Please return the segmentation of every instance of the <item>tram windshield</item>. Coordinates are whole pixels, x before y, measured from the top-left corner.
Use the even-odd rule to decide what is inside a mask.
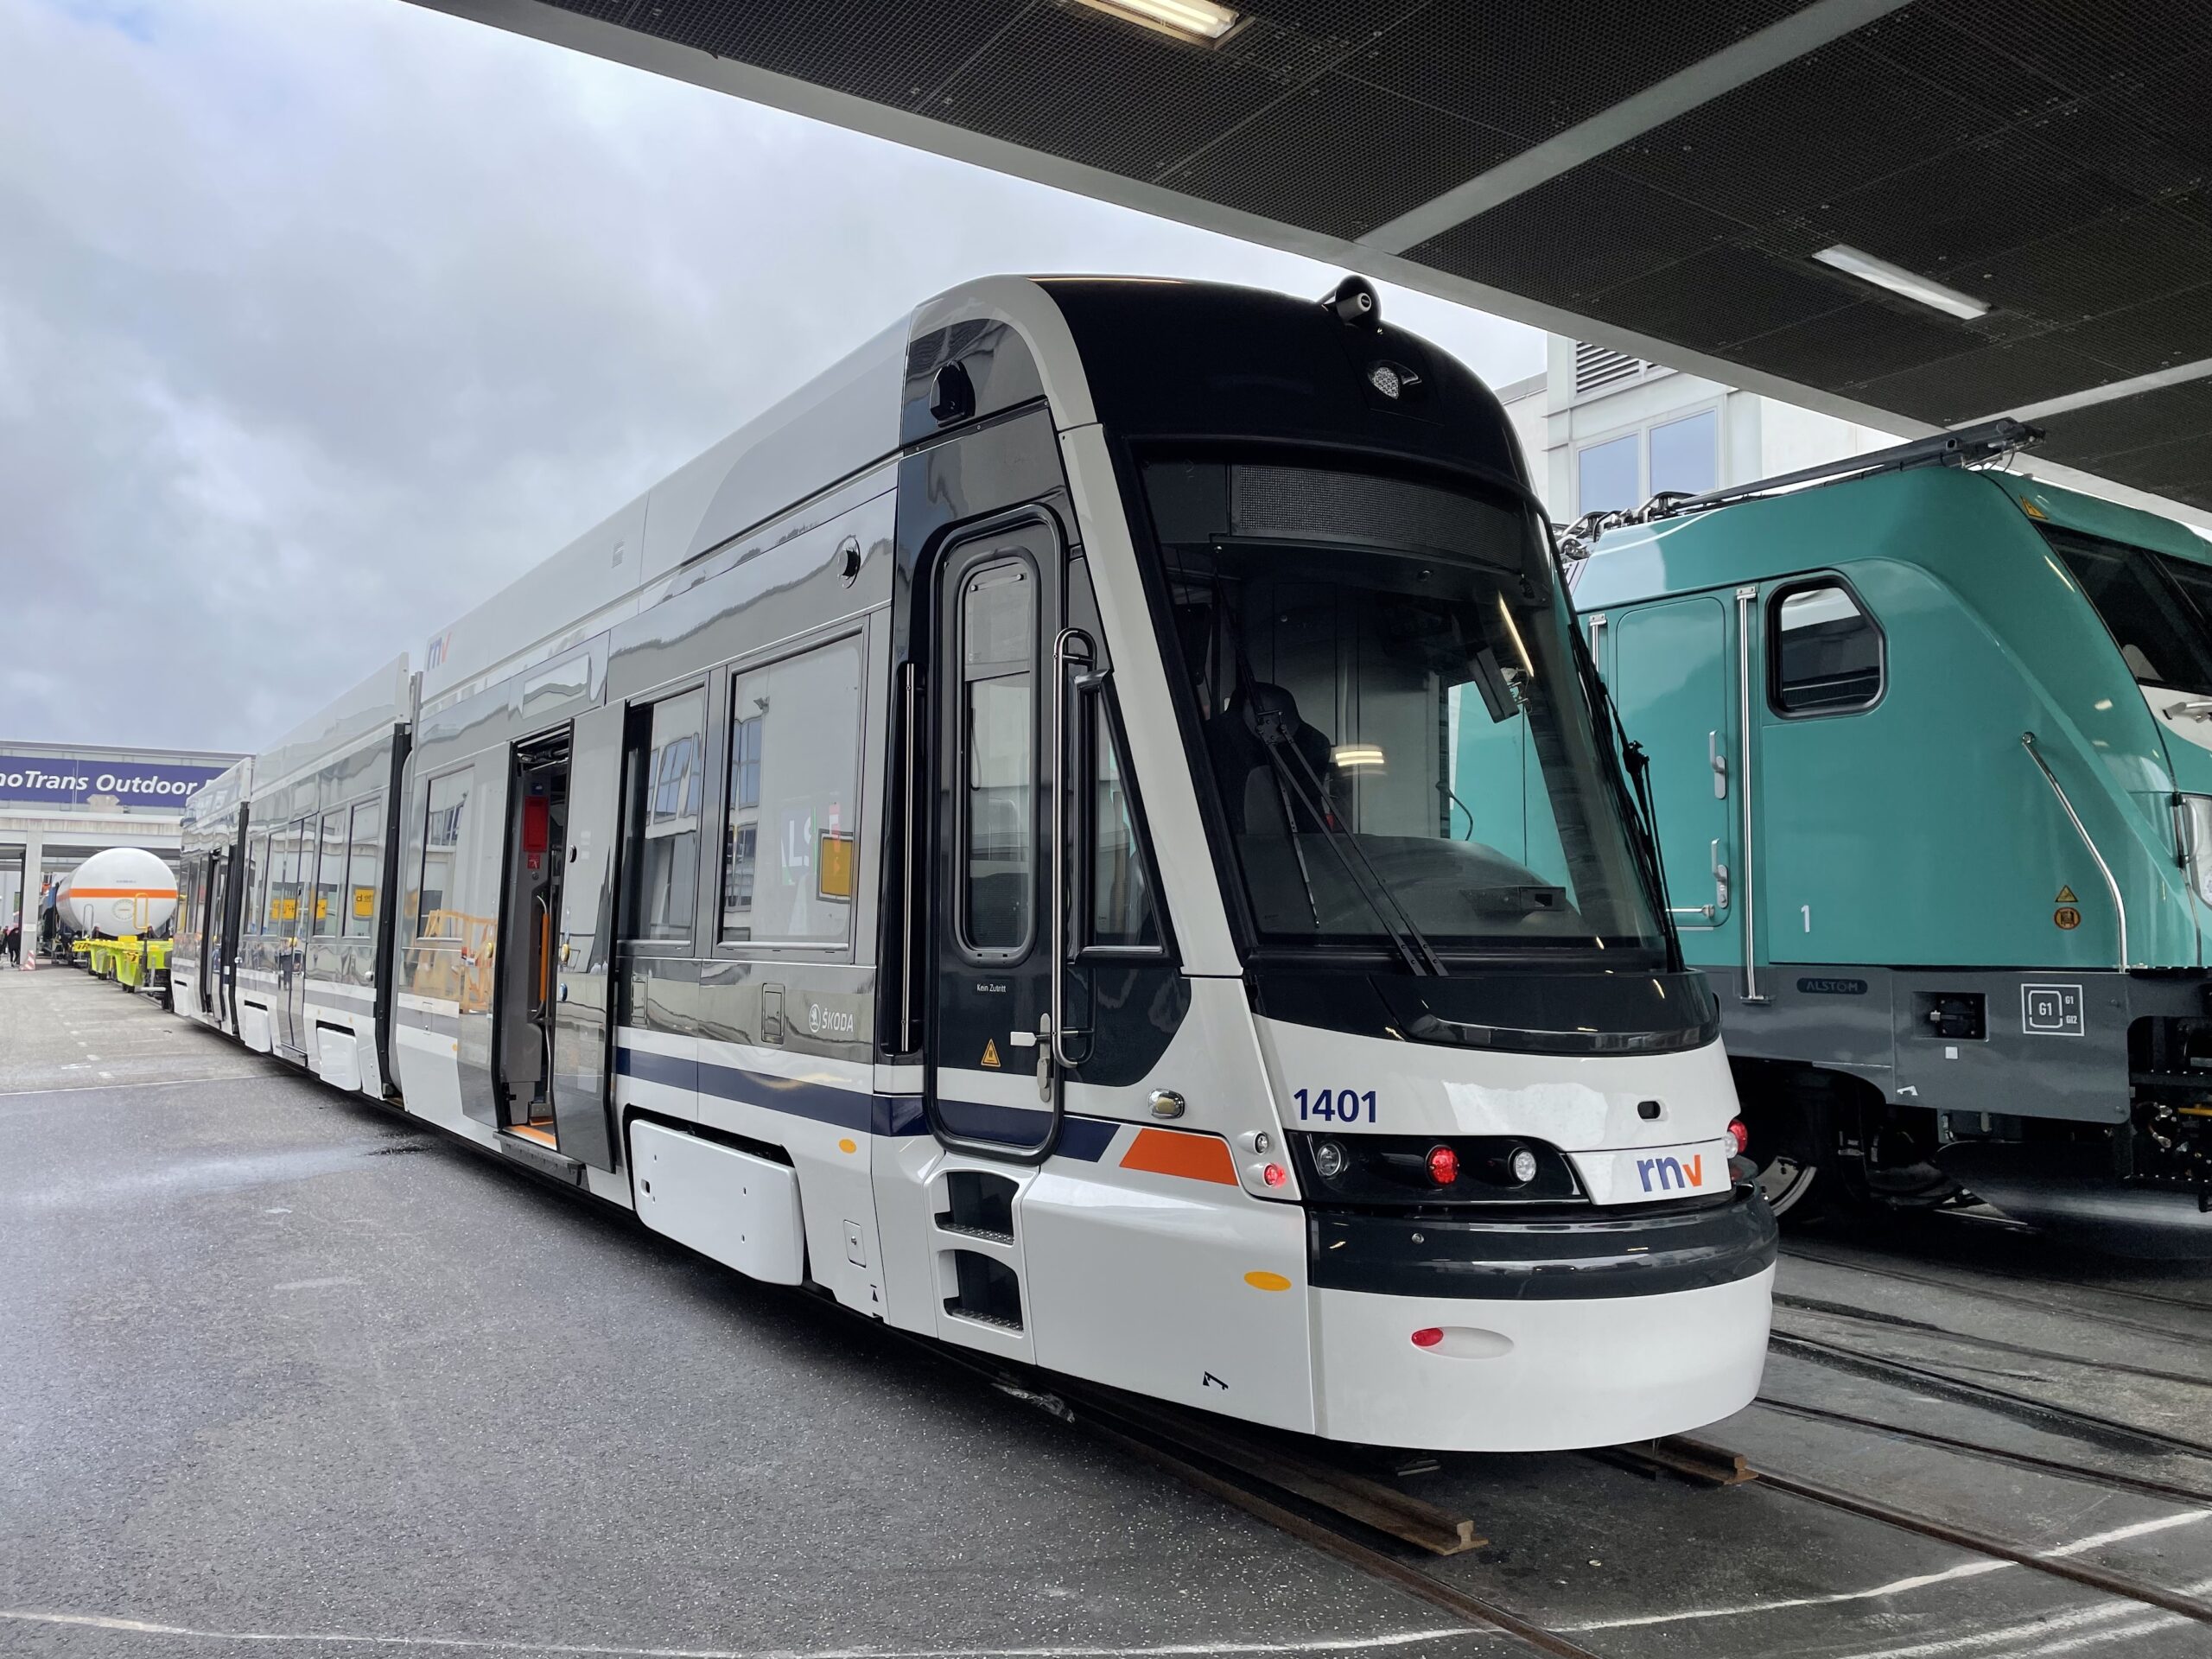
[[[1591,727],[1540,525],[1520,503],[1368,474],[1268,465],[1177,461],[1147,466],[1146,481],[1179,646],[1179,690],[1190,697],[1260,943],[1269,947],[1395,950],[1415,967],[1435,967],[1445,957],[1598,953],[1625,967],[1663,952],[1663,939],[1632,848],[1611,757]]]

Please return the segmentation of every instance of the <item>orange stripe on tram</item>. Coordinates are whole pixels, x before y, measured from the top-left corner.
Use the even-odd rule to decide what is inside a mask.
[[[1144,1127],[1121,1160],[1121,1167],[1231,1185],[1239,1184],[1228,1143],[1214,1135]]]

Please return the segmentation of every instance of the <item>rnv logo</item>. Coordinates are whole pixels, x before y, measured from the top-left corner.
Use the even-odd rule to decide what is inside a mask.
[[[1637,1168],[1644,1192],[1697,1189],[1702,1183],[1702,1154],[1683,1162],[1671,1156],[1637,1160]]]

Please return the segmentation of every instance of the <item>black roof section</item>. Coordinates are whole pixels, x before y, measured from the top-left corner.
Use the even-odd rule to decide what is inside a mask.
[[[1218,44],[1195,44],[1072,0],[420,0],[752,98],[1341,263],[1607,345],[1877,423],[1951,428],[2010,414],[2046,428],[2045,457],[2212,511],[2212,4],[2138,0],[1719,0],[1500,6],[1452,0],[1245,0],[1242,24]],[[1840,243],[1988,304],[1967,319],[1900,297],[1813,260]]]

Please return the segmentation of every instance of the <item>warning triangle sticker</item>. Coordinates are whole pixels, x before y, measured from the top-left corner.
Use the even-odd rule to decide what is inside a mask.
[[[2063,886],[2054,902],[2059,904],[2071,904],[2078,902],[2075,894],[2069,886]]]
[[[983,1067],[996,1069],[1001,1065],[995,1039],[987,1039],[986,1046],[982,1058],[981,1063]]]

